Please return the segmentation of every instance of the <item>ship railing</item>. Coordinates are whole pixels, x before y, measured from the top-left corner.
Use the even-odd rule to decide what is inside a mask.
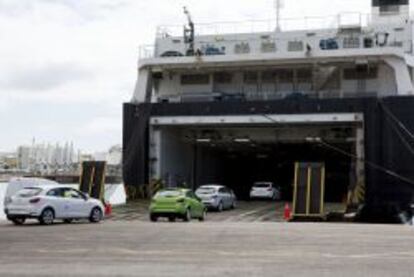
[[[342,13],[337,15],[319,16],[311,16],[299,18],[282,18],[278,20],[274,19],[260,20],[230,21],[220,22],[202,23],[195,24],[195,35],[198,36],[212,35],[235,34],[255,33],[266,32],[272,32],[276,30],[283,31],[306,31],[339,28],[343,26],[357,26],[364,27],[370,25],[371,21],[371,14],[357,13]],[[157,38],[172,37],[178,37],[183,35],[183,25],[162,25],[157,28]]]

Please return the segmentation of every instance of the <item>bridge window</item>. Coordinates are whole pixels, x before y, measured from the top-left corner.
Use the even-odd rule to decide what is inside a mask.
[[[389,13],[398,13],[400,10],[400,6],[396,5],[387,5],[385,6],[380,6],[379,11],[380,9],[380,13],[388,14]]]
[[[224,84],[228,84],[232,82],[233,75],[231,73],[227,72],[216,72],[218,73],[214,73],[213,78],[214,76],[214,81],[215,83]]]
[[[366,66],[358,66],[354,68],[345,68],[344,71],[344,79],[347,80],[352,80],[373,79],[377,79],[378,77],[378,67]]]
[[[300,83],[312,83],[313,74],[311,69],[298,69],[297,72],[297,82]]]
[[[244,83],[249,84],[256,84],[258,81],[258,72],[245,72],[244,75]]]
[[[299,51],[299,52],[304,50],[304,45],[302,41],[289,41],[288,44],[288,51],[292,52],[296,52]]]
[[[294,75],[294,71],[290,69],[280,69],[275,71],[277,77],[280,82],[285,83],[292,83],[293,81]]]
[[[209,84],[210,80],[210,78],[209,74],[191,74],[189,75],[181,75],[181,84],[184,85],[204,85]]]
[[[262,74],[262,82],[265,83],[274,83],[276,79],[276,75],[275,71],[263,71]]]

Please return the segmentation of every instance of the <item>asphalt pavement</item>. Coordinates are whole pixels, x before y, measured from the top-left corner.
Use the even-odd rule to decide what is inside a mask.
[[[208,212],[207,217],[208,221],[219,222],[283,222],[283,211],[285,203],[278,201],[267,201],[263,200],[261,201],[238,201],[236,209],[228,210],[219,213],[213,210]],[[110,220],[117,221],[138,221],[149,222],[149,213],[148,209],[149,205],[149,201],[140,200],[142,201],[130,202],[126,205],[118,207],[114,207]]]
[[[401,225],[373,225],[351,224],[312,223],[242,222],[197,222],[154,223],[139,221],[109,221],[98,224],[79,223],[75,224],[56,224],[52,226],[41,226],[35,223],[22,226],[14,226],[5,222],[0,222],[0,276],[193,276],[374,276],[412,276],[414,272],[414,227]]]
[[[284,222],[284,209],[286,202],[279,201],[254,200],[256,201],[237,201],[237,208],[232,210],[227,210],[221,213],[210,210],[207,216],[209,222]],[[149,205],[149,201],[141,200],[134,202],[129,202],[128,204],[118,207],[114,207],[110,220],[117,221],[138,221],[149,222],[149,213],[148,209]],[[343,211],[344,205],[340,203],[325,203],[325,211]],[[289,203],[291,208],[292,207],[291,203]]]

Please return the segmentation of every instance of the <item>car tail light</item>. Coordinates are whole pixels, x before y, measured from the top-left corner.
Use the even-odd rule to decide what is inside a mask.
[[[34,199],[30,199],[29,202],[33,204],[38,203],[40,200],[40,198],[32,198]]]

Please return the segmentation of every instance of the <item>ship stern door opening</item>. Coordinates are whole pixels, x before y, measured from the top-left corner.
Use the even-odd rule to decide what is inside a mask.
[[[364,201],[364,141],[363,118],[360,114],[301,116],[272,117],[272,121],[267,120],[269,116],[248,118],[242,117],[159,117],[151,119],[150,138],[149,176],[153,179],[159,179],[168,187],[184,186],[194,189],[204,184],[222,184],[232,188],[239,200],[249,200],[249,192],[254,182],[272,182],[280,188],[282,201],[292,203],[294,199],[295,171],[295,163],[301,161],[324,164],[324,172],[325,186],[323,199],[324,213],[339,211],[343,212],[351,207],[356,207]]]

